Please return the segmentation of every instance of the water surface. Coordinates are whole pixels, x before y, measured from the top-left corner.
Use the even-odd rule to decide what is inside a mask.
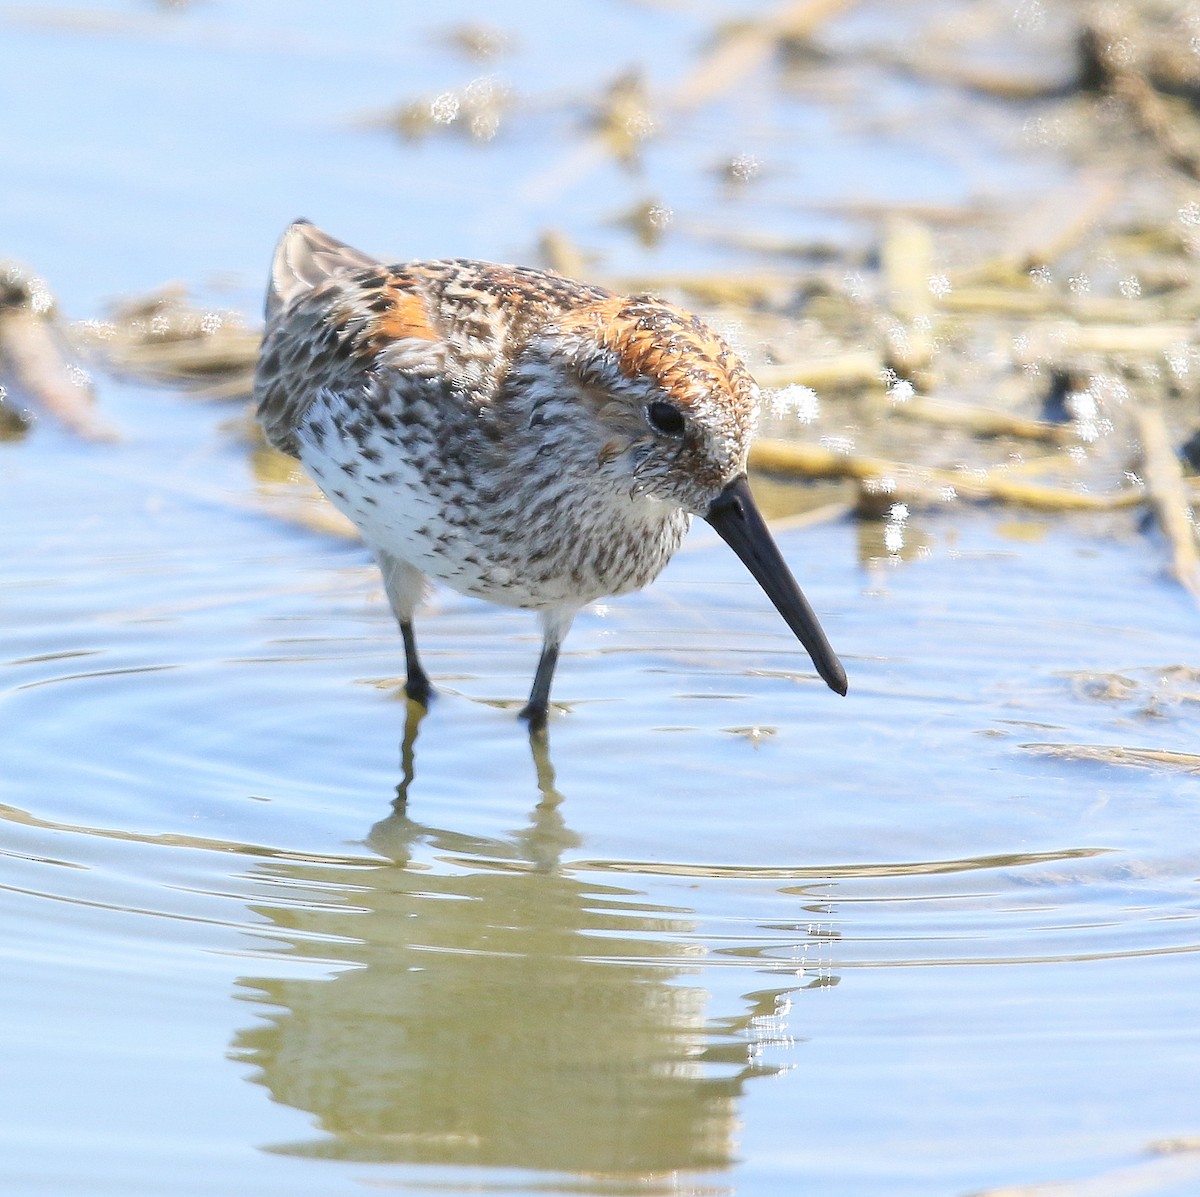
[[[29,1192],[219,1191],[423,1187],[531,1191],[880,1192],[964,1193],[989,1184],[1079,1174],[1136,1158],[1148,1142],[1192,1133],[1197,1049],[1191,985],[1198,935],[1192,775],[1046,758],[1026,746],[1053,742],[1186,749],[1195,700],[1193,611],[1142,538],[965,517],[928,526],[922,560],[863,567],[851,523],[780,535],[851,674],[849,698],[831,695],[725,547],[701,531],[651,591],[584,614],[567,645],[547,752],[533,749],[516,718],[538,648],[531,619],[441,592],[420,626],[439,697],[419,726],[399,693],[400,643],[366,554],[248,513],[254,483],[242,454],[219,436],[219,412],[130,387],[114,391],[114,414],[140,434],[116,449],[80,449],[49,434],[5,449],[3,880],[7,1174]],[[65,1134],[88,1150],[65,1154],[52,1147]],[[1124,677],[1115,698],[1095,674]]]
[[[1162,548],[1128,521],[1052,525],[987,511],[913,519],[894,555],[847,519],[780,533],[780,541],[848,669],[850,696],[832,695],[734,557],[703,527],[650,591],[583,613],[565,647],[548,747],[532,745],[517,720],[539,648],[533,619],[439,591],[418,626],[438,700],[420,721],[402,700],[402,650],[373,568],[361,550],[269,519],[229,410],[103,377],[100,401],[121,442],[82,446],[46,423],[0,449],[0,1059],[0,1178],[18,1194],[474,1192],[902,1195],[955,1197],[997,1186],[1125,1174],[1156,1194],[1194,1193],[1193,1157],[1154,1156],[1152,1144],[1200,1135],[1195,983],[1200,934],[1194,773],[1048,756],[1046,744],[1194,750],[1200,666],[1195,604],[1162,574]],[[570,8],[513,6],[513,55],[499,64],[529,97],[519,123],[482,148],[448,136],[408,146],[358,119],[405,97],[459,87],[492,68],[455,58],[443,33],[477,6],[445,5],[435,23],[405,6],[52,4],[0,10],[4,85],[25,116],[5,124],[4,250],[45,272],[72,315],[96,315],[102,300],[180,276],[252,311],[270,242],[299,212],[380,251],[526,258],[542,226],[561,223],[617,269],[712,269],[729,255],[693,231],[644,250],[612,220],[636,200],[661,197],[678,215],[806,237],[852,237],[851,225],[818,212],[822,198],[914,198],[952,203],[1040,176],[1014,125],[957,136],[942,94],[871,65],[841,124],[814,94],[764,81],[681,124],[634,175],[611,163],[565,176],[583,97],[634,62],[664,87],[688,69],[721,13],[598,1]],[[902,16],[863,4],[833,35],[872,45],[904,31]],[[739,150],[763,156],[763,190],[727,195],[712,166]],[[875,123],[871,97],[926,138]]]

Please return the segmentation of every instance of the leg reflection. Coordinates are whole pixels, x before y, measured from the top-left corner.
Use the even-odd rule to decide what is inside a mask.
[[[556,787],[556,775],[550,756],[548,738],[544,735],[530,737],[530,744],[540,800],[530,816],[530,825],[522,832],[516,833],[515,840],[522,850],[524,857],[537,869],[544,872],[561,867],[563,852],[580,846],[582,839],[566,826],[561,809],[563,796]]]
[[[519,861],[542,873],[560,868],[564,851],[580,846],[581,838],[567,827],[562,812],[563,796],[556,786],[556,777],[546,736],[531,737],[530,742],[538,799],[526,826],[513,832],[510,839],[482,837],[423,824],[408,816],[408,797],[415,779],[416,741],[426,709],[409,700],[401,752],[402,778],[396,787],[392,813],[372,827],[365,841],[376,853],[398,864],[408,864],[418,844],[425,843],[439,850],[495,860]],[[476,777],[466,773],[462,784],[474,784]]]
[[[402,779],[396,788],[393,806],[397,809],[404,809],[408,803],[409,790],[414,779],[415,746],[420,724],[427,713],[427,706],[409,696],[406,701],[406,718],[401,750]]]

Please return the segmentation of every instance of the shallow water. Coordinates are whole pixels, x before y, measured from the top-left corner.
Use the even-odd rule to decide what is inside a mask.
[[[438,591],[418,630],[439,697],[419,726],[400,695],[401,644],[364,551],[294,530],[261,514],[254,474],[221,409],[106,378],[102,410],[124,435],[117,446],[81,446],[47,425],[0,449],[0,1059],[0,1180],[12,1194],[465,1192],[933,1195],[1110,1174],[1164,1195],[1196,1192],[1195,1156],[1154,1156],[1150,1144],[1200,1134],[1195,982],[1200,933],[1195,777],[1183,770],[1056,759],[1038,745],[1113,745],[1181,752],[1194,750],[1200,649],[1195,603],[1162,576],[1161,548],[1127,523],[1059,525],[960,512],[906,528],[912,560],[876,559],[850,521],[780,532],[779,539],[851,676],[846,700],[830,693],[730,552],[702,527],[654,588],[581,615],[565,647],[547,751],[532,747],[517,719],[539,648],[533,619]],[[402,152],[375,133],[347,131],[345,114],[450,83],[436,28],[367,4],[351,26],[325,6],[201,6],[179,13],[100,3],[3,11],[5,78],[15,92],[65,71],[93,102],[46,89],[27,126],[6,128],[21,185],[0,195],[10,245],[45,273],[79,316],[108,294],[228,267],[234,294],[251,291],[277,227],[299,210],[384,249],[397,211],[414,251],[517,256],[547,211],[570,211],[617,265],[704,259],[692,242],[640,256],[603,223],[630,186],[616,173],[559,199],[488,206],[489,171],[548,168],[527,132],[499,159],[449,140]],[[590,4],[596,76],[620,65],[632,28],[680,64],[706,24],[666,8]],[[567,87],[590,46],[544,8],[520,24],[523,69],[542,90]],[[955,158],[907,160],[913,190],[956,195]],[[847,191],[870,176],[871,137],[841,147]],[[412,164],[457,182],[418,212]],[[652,169],[708,160],[686,139]],[[175,178],[177,138],[188,128],[194,172]],[[398,44],[414,28],[430,52],[414,56]],[[556,59],[538,48],[558,36],[573,48]],[[993,146],[966,173],[997,171]],[[79,155],[102,128],[109,152]],[[750,213],[770,224],[770,194]]]
[[[49,434],[5,449],[2,834],[6,1173],[19,1192],[340,1192],[373,1186],[468,1191],[963,1193],[991,1184],[1077,1175],[1136,1159],[1146,1143],[1195,1132],[1194,953],[1200,945],[1193,776],[1044,758],[1027,744],[1074,743],[1186,749],[1197,700],[1194,676],[1166,669],[1196,660],[1195,614],[1143,540],[965,518],[929,526],[921,561],[865,568],[850,523],[780,534],[851,675],[847,700],[827,691],[727,549],[701,531],[651,591],[581,616],[562,663],[548,753],[533,751],[516,718],[538,648],[531,619],[441,592],[419,629],[440,696],[406,748],[398,638],[366,555],[246,513],[253,483],[243,456],[218,436],[220,414],[162,394],[114,388],[112,413],[146,440],[83,451]],[[1128,682],[1109,698],[1082,672],[1117,672]],[[179,468],[160,469],[169,429]]]

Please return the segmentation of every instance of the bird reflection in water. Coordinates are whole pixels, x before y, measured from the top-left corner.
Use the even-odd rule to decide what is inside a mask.
[[[367,842],[384,860],[270,860],[257,865],[259,878],[278,898],[254,908],[274,928],[273,949],[289,961],[288,975],[241,978],[240,996],[259,1005],[259,1021],[237,1035],[233,1050],[277,1101],[315,1114],[322,1135],[310,1141],[271,1145],[274,1152],[357,1161],[507,1167],[611,1177],[725,1169],[733,1163],[737,1102],[748,1079],[778,1070],[754,1061],[760,1042],[754,1030],[789,991],[775,988],[744,997],[745,1008],[725,1017],[708,1013],[690,910],[651,904],[641,894],[558,868],[561,853],[579,842],[564,824],[545,739],[532,740],[540,799],[526,827],[506,838],[475,837],[418,823],[405,812],[419,714],[412,714],[406,736],[403,780],[394,813],[373,828]],[[331,967],[324,976],[296,976],[297,957]]]

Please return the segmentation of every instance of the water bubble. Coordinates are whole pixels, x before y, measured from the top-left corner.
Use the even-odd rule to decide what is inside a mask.
[[[753,154],[744,153],[736,155],[728,164],[728,173],[731,178],[739,182],[749,182],[761,173],[762,165],[760,160]]]
[[[952,291],[952,285],[948,276],[944,273],[938,273],[930,276],[927,281],[930,292],[936,297],[940,299],[944,298]]]
[[[671,208],[662,204],[655,203],[650,205],[646,213],[646,219],[655,229],[664,229],[674,220],[674,213]]]
[[[46,284],[40,279],[31,277],[28,281],[29,306],[32,312],[37,315],[44,315],[51,311],[54,305],[53,295]]]
[[[493,108],[473,114],[469,123],[469,128],[472,136],[477,140],[486,141],[492,140],[498,132],[500,125],[500,113]]]
[[[1169,346],[1164,352],[1164,356],[1171,373],[1179,380],[1189,375],[1191,365],[1189,348],[1186,344]]]
[[[430,102],[429,109],[431,119],[437,124],[448,125],[452,123],[457,119],[460,108],[460,99],[454,92],[446,92],[440,94]]]
[[[1090,278],[1085,274],[1082,273],[1068,277],[1068,287],[1072,294],[1077,295],[1083,295],[1090,292],[1091,286]]]
[[[887,397],[891,403],[897,406],[902,406],[912,400],[915,396],[915,389],[911,381],[897,378],[887,389]]]
[[[114,340],[117,335],[117,328],[112,322],[93,319],[87,319],[79,322],[78,328],[86,332],[87,338],[91,340],[104,341]]]
[[[820,408],[819,396],[812,388],[798,384],[792,384],[769,394],[768,403],[773,416],[790,416],[806,424],[814,423],[819,416]]]
[[[69,381],[76,387],[84,390],[91,388],[93,380],[90,374],[80,366],[74,363],[68,363],[65,368]]]
[[[1127,37],[1119,37],[1109,42],[1105,48],[1105,57],[1112,63],[1121,67],[1127,67],[1132,64],[1135,56],[1133,42]]]
[[[851,438],[844,436],[825,436],[820,439],[820,446],[837,455],[848,456],[853,452],[854,443]]]
[[[1200,202],[1192,201],[1180,208],[1177,215],[1178,219],[1183,226],[1192,227],[1200,226]]]
[[[889,507],[883,532],[883,540],[885,548],[891,555],[898,555],[904,547],[906,538],[906,526],[909,516],[909,508],[907,504],[898,502],[893,504]]]
[[[1090,390],[1070,392],[1064,399],[1064,406],[1072,418],[1076,420],[1094,420],[1098,414],[1098,407],[1095,395]]]
[[[888,319],[883,330],[890,345],[894,351],[893,356],[902,360],[908,357],[910,349],[909,330],[902,322]]]
[[[1049,267],[1042,265],[1033,267],[1029,271],[1029,277],[1035,286],[1043,287],[1050,286],[1053,282],[1053,275]]]
[[[1112,420],[1104,416],[1103,411],[1106,402],[1120,406],[1128,397],[1127,388],[1118,380],[1109,376],[1097,375],[1092,380],[1087,390],[1070,392],[1064,400],[1064,406],[1074,421],[1076,434],[1084,444],[1094,444],[1101,436],[1110,434],[1114,428]]]
[[[1122,380],[1114,376],[1105,374],[1096,374],[1091,380],[1088,390],[1095,398],[1097,409],[1104,407],[1121,407],[1130,401],[1130,393],[1128,388]]]
[[[631,139],[638,141],[646,140],[653,135],[656,127],[655,121],[651,114],[643,111],[629,116],[624,123],[624,129]]]
[[[1066,126],[1062,120],[1043,116],[1029,118],[1024,124],[1022,130],[1025,141],[1032,146],[1053,148],[1064,145],[1067,138]]]
[[[1131,275],[1120,280],[1118,284],[1118,289],[1121,295],[1128,299],[1133,299],[1139,297],[1142,292],[1142,286],[1140,281],[1136,275]]]
[[[1045,10],[1040,0],[1020,0],[1013,13],[1013,21],[1017,28],[1023,32],[1034,32],[1043,28],[1046,20]]]
[[[493,74],[477,78],[469,83],[463,94],[462,115],[466,120],[468,131],[474,139],[482,141],[492,140],[499,130],[502,117],[510,101],[510,92],[508,87]]]

